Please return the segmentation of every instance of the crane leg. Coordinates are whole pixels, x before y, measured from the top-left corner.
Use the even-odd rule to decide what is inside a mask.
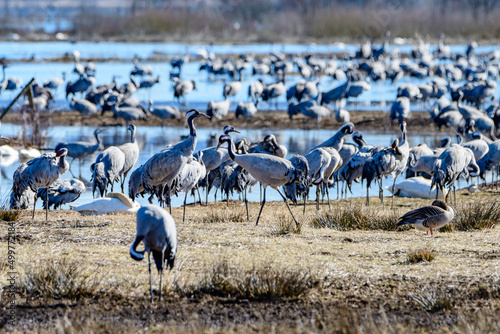
[[[295,221],[296,227],[300,226],[299,225],[299,224],[295,218],[286,198],[279,189],[280,188],[276,188],[279,193],[283,199],[288,209],[291,214],[294,221]]]
[[[36,206],[37,196],[35,196],[34,201],[33,209],[32,220],[34,220],[35,214],[35,210]]]
[[[328,204],[329,209],[331,210],[331,206],[330,202],[329,193],[328,187],[326,187],[326,192]],[[338,185],[337,186],[338,188]]]
[[[148,251],[148,266],[149,274],[150,292],[150,301],[152,304],[153,300],[152,285],[152,284],[151,263],[150,258],[151,251]]]
[[[369,187],[367,186],[366,201],[366,206],[369,206],[370,205],[369,200]]]
[[[319,191],[320,193],[319,184],[316,189],[316,208],[318,212],[319,210]]]
[[[172,187],[168,186],[168,193],[169,205],[169,209],[171,215],[172,213],[171,198],[171,188]]]
[[[49,205],[48,198],[49,188],[47,185],[46,192],[45,205],[46,207],[46,222],[48,221],[48,217]]]
[[[159,301],[161,301],[162,289],[162,283],[163,269],[164,265],[165,249],[162,252],[162,261],[161,259],[162,269],[159,270],[160,279],[159,286]]]
[[[393,181],[392,196],[391,209],[394,208],[394,193],[396,180],[396,176]]]
[[[79,160],[79,179],[81,179],[81,166],[82,162],[80,158]]]
[[[260,216],[266,201],[266,188],[264,188],[263,194],[263,198],[260,210],[258,216],[256,223],[257,226],[260,218]]]
[[[183,207],[183,223],[185,220],[186,204],[187,198],[187,194],[188,194],[186,191],[185,195]]]
[[[245,186],[244,193],[244,197],[246,209],[247,217],[247,222],[249,219],[249,212],[248,205],[247,194],[247,190]]]
[[[200,206],[202,206],[201,193],[200,195],[199,187],[197,187],[198,196],[199,198],[199,202]]]
[[[205,178],[206,194],[206,204],[208,207],[208,197],[209,193],[208,176],[209,172],[207,172]],[[201,199],[200,200],[201,202]]]
[[[383,183],[382,179],[380,179],[379,188],[379,197],[381,201],[383,207],[385,206],[384,202],[383,193]]]

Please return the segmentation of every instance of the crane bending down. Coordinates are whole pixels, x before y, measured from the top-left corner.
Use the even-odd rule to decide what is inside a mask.
[[[185,117],[189,127],[190,133],[187,139],[156,154],[147,161],[143,167],[142,178],[142,182],[144,189],[153,192],[156,186],[160,186],[168,191],[168,196],[170,199],[173,182],[182,170],[188,161],[192,160],[192,155],[195,149],[197,142],[197,136],[196,129],[193,122],[195,118],[202,116],[210,118],[194,108],[186,113]],[[171,212],[171,201],[169,201],[169,207]],[[165,193],[161,190],[160,194]]]
[[[255,179],[261,183],[264,189],[263,200],[256,223],[258,225],[261,213],[266,201],[266,189],[268,185],[279,192],[290,212],[297,226],[299,225],[292,212],[289,206],[286,198],[278,188],[280,186],[296,182],[301,183],[307,182],[308,174],[308,166],[306,161],[304,169],[300,169],[290,161],[273,155],[258,153],[241,154],[236,154],[234,143],[230,135],[221,135],[219,139],[218,147],[224,143],[228,143],[228,149],[229,155],[232,160],[250,173]]]
[[[75,178],[71,179],[58,179],[47,188],[40,188],[36,196],[42,198],[44,208],[52,206],[56,209],[67,203],[75,202],[85,190],[85,186],[83,182]],[[47,189],[49,193],[47,196]],[[46,199],[48,195],[48,202]]]
[[[25,163],[21,164],[15,172],[13,179],[14,179],[11,197],[11,206],[16,207],[24,192],[29,188],[36,194],[40,188],[47,188],[69,169],[69,165],[65,158],[68,151],[65,147],[54,153],[46,153]],[[36,203],[36,195],[35,200],[32,219],[34,218]],[[48,213],[49,207],[46,205],[46,220],[48,220]],[[46,194],[46,200],[48,203],[48,191]]]
[[[140,208],[137,213],[137,233],[134,241],[130,248],[130,255],[134,260],[139,261],[144,260],[144,253],[148,252],[148,261],[150,289],[150,301],[152,304],[153,296],[152,291],[151,268],[151,253],[153,253],[153,258],[160,277],[159,290],[159,301],[161,301],[161,293],[162,277],[165,260],[167,266],[170,270],[173,268],[177,249],[177,233],[175,223],[171,215],[163,209],[157,206],[152,205],[148,205]],[[144,244],[144,251],[138,251],[137,247],[142,240]]]

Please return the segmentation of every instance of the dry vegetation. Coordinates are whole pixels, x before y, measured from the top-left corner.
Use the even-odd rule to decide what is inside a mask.
[[[182,224],[182,208],[175,208],[173,214],[178,229],[179,247],[175,268],[164,276],[163,294],[166,299],[158,304],[158,275],[153,272],[154,304],[150,306],[147,263],[133,261],[127,252],[135,236],[135,216],[131,214],[85,216],[69,211],[53,211],[45,223],[43,211],[37,211],[36,220],[31,222],[29,212],[21,212],[16,223],[16,269],[19,273],[16,283],[18,290],[15,328],[6,323],[7,292],[6,226],[1,238],[0,283],[3,287],[0,325],[5,331],[74,333],[83,332],[135,333],[148,331],[161,333],[240,332],[410,333],[496,333],[500,331],[500,279],[499,275],[500,243],[498,190],[485,189],[475,197],[458,193],[457,218],[452,227],[428,237],[422,232],[406,228],[397,229],[394,220],[408,210],[430,203],[425,200],[396,198],[394,210],[382,208],[374,197],[370,207],[364,206],[364,199],[332,201],[332,211],[324,202],[318,214],[314,202],[308,203],[306,214],[302,216],[302,206],[292,207],[301,225],[297,228],[282,202],[270,202],[264,209],[259,226],[253,225],[260,205],[250,203],[251,222],[246,221],[245,205],[238,201],[211,203],[209,207],[191,206],[187,208],[187,221]]]

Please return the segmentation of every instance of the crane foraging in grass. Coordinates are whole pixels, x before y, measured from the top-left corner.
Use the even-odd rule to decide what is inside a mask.
[[[272,155],[259,153],[237,154],[235,148],[233,140],[230,135],[223,134],[219,138],[219,142],[217,147],[219,147],[224,143],[228,143],[228,151],[231,159],[246,170],[258,181],[262,184],[264,191],[262,203],[256,223],[257,226],[266,200],[266,189],[268,185],[279,192],[290,212],[297,226],[299,225],[290,208],[287,200],[278,187],[286,184],[295,183],[305,183],[308,177],[308,167],[302,169],[295,166],[291,161]]]
[[[130,255],[134,260],[139,261],[144,260],[144,253],[148,252],[148,262],[150,289],[150,301],[152,304],[153,298],[151,272],[151,253],[153,253],[153,258],[160,277],[159,290],[159,301],[161,301],[162,281],[163,270],[166,260],[166,265],[170,270],[173,268],[177,249],[177,233],[175,223],[171,215],[163,209],[157,206],[152,205],[148,205],[140,208],[137,212],[137,233],[134,241],[130,248]],[[144,244],[144,251],[138,251],[137,247],[142,240]]]

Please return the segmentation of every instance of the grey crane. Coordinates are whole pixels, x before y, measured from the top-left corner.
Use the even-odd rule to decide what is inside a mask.
[[[211,189],[211,185],[209,182],[209,173],[217,168],[223,163],[230,160],[229,154],[227,149],[220,147],[217,150],[217,147],[210,147],[201,151],[196,155],[199,161],[203,163],[205,167],[206,171],[205,179],[206,193],[206,202],[208,205],[208,195]],[[229,125],[226,125],[223,130],[223,134],[228,134],[232,132],[241,133]]]
[[[149,106],[148,111],[153,115],[159,118],[163,121],[167,119],[175,119],[180,120],[182,119],[182,115],[179,109],[175,106],[159,106],[153,107],[153,101],[149,99]]]
[[[443,191],[446,186],[453,189],[454,195],[454,199],[456,202],[455,188],[454,184],[461,174],[464,173],[468,176],[478,176],[480,172],[479,167],[475,161],[473,152],[469,149],[461,146],[457,144],[453,144],[442,152],[436,160],[433,172],[431,187],[436,185],[438,190]],[[446,198],[449,196],[450,190]],[[437,197],[438,192],[436,192]]]
[[[56,152],[63,148],[66,148],[68,152],[67,155],[73,158],[69,165],[71,165],[75,159],[79,159],[79,176],[81,179],[81,166],[82,160],[86,157],[91,155],[98,150],[101,144],[101,141],[98,134],[102,132],[101,128],[94,131],[94,135],[96,139],[95,143],[88,141],[79,141],[71,143],[67,143],[63,142],[57,144],[55,150]]]
[[[129,80],[130,81],[126,83],[121,86],[117,89],[119,93],[123,94],[125,97],[129,97],[130,96],[136,92],[140,85],[140,84],[137,83],[134,78],[133,75],[130,75]]]
[[[249,102],[247,103],[243,102],[239,102],[235,111],[235,117],[238,118],[241,114],[243,117],[250,118],[252,117],[257,113],[258,109],[258,100],[254,101],[256,102]]]
[[[11,197],[11,206],[16,207],[27,188],[30,188],[36,195],[39,188],[47,188],[69,169],[69,165],[65,159],[68,152],[67,148],[63,148],[54,153],[46,153],[25,163],[20,165],[14,174],[14,179]],[[34,219],[35,210],[37,198],[35,196],[34,203],[33,214],[32,219]],[[48,205],[46,208],[46,220],[48,220]],[[46,194],[46,200],[48,203],[48,191]]]
[[[344,142],[344,137],[348,134],[352,134],[354,130],[354,124],[350,123],[346,123],[348,124],[343,125],[334,135],[322,143],[314,147],[313,149],[321,147],[330,147],[335,149],[338,151],[341,149]]]
[[[427,236],[430,230],[432,236],[433,234],[433,230],[441,228],[450,222],[454,217],[454,209],[441,200],[435,200],[431,205],[419,208],[406,213],[401,217],[399,219],[397,226],[406,225],[411,225],[420,230],[426,231]]]
[[[62,72],[62,77],[54,77],[44,82],[43,87],[46,88],[54,90],[56,93],[59,86],[63,85],[66,79],[66,72]]]
[[[37,197],[42,198],[44,208],[53,206],[54,209],[60,208],[62,205],[76,201],[85,190],[85,186],[83,182],[75,178],[71,179],[59,179],[52,183],[48,188],[42,188],[38,189]],[[49,193],[47,194],[47,189]]]
[[[223,96],[226,100],[226,98],[231,96],[233,97],[237,95],[240,91],[242,87],[241,74],[240,72],[240,75],[239,80],[236,80],[224,85],[223,92]]]
[[[153,253],[153,258],[160,277],[159,290],[159,301],[161,301],[162,283],[162,277],[165,261],[167,268],[172,269],[174,265],[177,248],[177,234],[175,222],[170,214],[160,207],[153,205],[148,205],[140,208],[137,212],[137,220],[136,237],[130,248],[130,255],[134,260],[139,261],[144,260],[144,253],[148,252],[148,266],[150,281],[150,301],[152,304],[153,298],[151,272],[151,253]],[[144,244],[144,251],[138,251],[137,248],[141,240]]]
[[[372,181],[378,179],[379,183],[379,198],[384,206],[382,180],[384,176],[392,175],[393,177],[400,163],[400,159],[402,155],[399,145],[399,140],[396,138],[390,147],[386,148],[375,154],[364,163],[362,173],[362,180],[367,180],[367,205],[369,205],[369,189]]]
[[[8,66],[4,64],[3,66],[2,64],[2,72],[3,74],[2,81],[0,81],[0,94],[4,91],[5,91],[8,84],[8,80],[6,79],[5,72],[5,68]]]
[[[249,96],[252,100],[254,102],[258,101],[258,100],[261,96],[264,89],[263,80],[261,79],[258,80],[251,83],[250,84],[248,88],[248,98]]]
[[[348,73],[347,77],[347,81],[344,83],[334,88],[329,91],[321,93],[321,104],[328,104],[333,102],[336,103],[341,100],[344,99],[350,86],[350,80],[351,77]]]
[[[197,143],[197,136],[196,129],[194,125],[194,119],[201,116],[209,117],[195,109],[192,109],[186,113],[185,117],[189,127],[190,133],[187,139],[175,145],[156,154],[147,161],[144,165],[142,175],[142,181],[144,189],[152,192],[155,186],[160,186],[165,187],[168,192],[168,198],[170,198],[172,185],[174,181],[186,164],[191,159]],[[170,212],[171,210],[171,201],[169,201]]]
[[[110,146],[98,155],[95,162],[90,167],[92,174],[92,192],[94,197],[97,189],[101,198],[107,193],[109,184],[111,187],[111,191],[113,191],[114,182],[118,181],[125,164],[125,155],[122,150],[115,146]]]
[[[77,81],[73,82],[68,82],[66,86],[66,99],[68,98],[69,94],[73,94],[74,95],[79,92],[83,94],[85,92],[94,84],[95,84],[96,79],[93,77],[88,77],[84,75],[82,75]]]
[[[290,120],[294,114],[299,112],[308,117],[313,119],[318,123],[324,118],[330,116],[331,112],[331,111],[328,107],[320,105],[315,104],[307,107],[303,107],[297,108],[298,105],[294,102],[293,102],[289,104],[289,114]],[[293,105],[296,109],[292,112],[290,111],[294,109]]]
[[[348,110],[342,108],[338,108],[335,113],[335,120],[339,123],[341,124],[350,123],[350,118],[351,118],[350,114]]]
[[[114,118],[119,118],[123,119],[127,123],[129,123],[140,120],[147,120],[147,113],[145,109],[141,106],[134,107],[134,106],[120,106],[120,99],[118,101],[112,108]]]
[[[405,121],[400,123],[400,127],[402,135],[401,143],[398,148],[398,154],[399,164],[394,172],[393,177],[393,189],[395,189],[395,185],[397,177],[403,173],[407,166],[408,157],[410,152],[409,143],[407,139],[407,125]],[[394,202],[394,192],[392,195],[392,201],[391,205],[393,208]]]
[[[500,139],[489,144],[489,148],[488,153],[477,162],[477,163],[480,168],[480,177],[485,180],[487,170],[493,170],[494,167],[500,165]],[[494,172],[492,172],[492,184],[493,182]],[[497,180],[498,178],[498,168],[497,170]]]
[[[82,115],[95,115],[99,112],[98,111],[97,105],[85,99],[77,99],[73,96],[69,106],[70,106],[70,109],[77,111]]]
[[[159,83],[160,81],[160,77],[158,76],[156,77],[150,77],[142,80],[140,83],[138,88],[141,89],[149,89],[153,87],[154,85]]]
[[[137,161],[139,156],[139,148],[138,144],[136,140],[136,125],[131,125],[127,128],[131,133],[130,143],[126,143],[119,146],[118,147],[123,153],[125,157],[123,168],[120,174],[121,182],[121,188],[122,194],[124,191],[124,183],[129,171],[133,168]]]
[[[474,154],[474,157],[477,163],[480,159],[488,153],[489,149],[489,144],[484,140],[482,138],[480,133],[476,131],[472,135],[473,139],[467,142],[463,143],[461,135],[457,133],[457,138],[458,144],[462,145],[464,147],[471,149]]]
[[[234,144],[230,135],[223,134],[219,138],[218,147],[224,143],[228,143],[228,149],[229,155],[232,160],[250,173],[255,179],[261,183],[264,189],[263,201],[257,218],[256,225],[258,225],[261,213],[266,201],[266,189],[268,185],[279,192],[290,212],[296,224],[298,224],[288,204],[287,199],[277,187],[295,182],[300,183],[307,179],[308,171],[308,167],[304,170],[300,170],[293,165],[291,161],[278,157],[266,154],[255,153],[241,154],[236,154]]]
[[[277,110],[278,108],[278,98],[283,95],[286,94],[286,88],[283,82],[279,81],[281,82],[274,83],[269,85],[265,87],[261,95],[262,100],[266,102],[270,102],[273,98],[275,101],[275,106]]]
[[[211,121],[214,118],[221,119],[228,115],[230,104],[230,102],[227,95],[223,101],[214,101],[212,100],[208,103],[207,108],[207,115],[211,117]]]
[[[188,193],[196,187],[201,179],[205,178],[206,174],[206,169],[203,163],[203,152],[201,151],[198,156],[200,161],[194,159],[188,162],[181,171],[177,177],[177,190],[185,193],[185,196],[183,206],[183,223],[185,220],[186,202]]]
[[[174,87],[174,97],[178,100],[179,104],[181,96],[184,100],[182,104],[185,105],[186,103],[186,98],[185,96],[191,92],[196,89],[196,85],[195,81],[191,80],[192,81],[185,80],[183,81],[177,81]]]
[[[30,187],[22,187],[25,189],[18,189],[17,193],[11,192],[10,197],[10,209],[27,209],[34,201],[36,194],[32,191]],[[29,166],[23,162],[16,170],[13,175],[13,184],[21,184],[24,180],[24,176],[23,171]]]
[[[405,121],[409,118],[411,113],[410,106],[410,102],[409,98],[405,96],[402,96],[397,98],[395,102],[392,104],[390,112],[390,116],[391,126],[393,122],[393,120],[398,120],[400,124],[401,123]]]
[[[152,67],[149,65],[139,65],[139,63],[137,59],[134,59],[133,64],[134,62],[134,67],[131,72],[130,75],[135,76],[144,76],[151,75],[153,74]]]

